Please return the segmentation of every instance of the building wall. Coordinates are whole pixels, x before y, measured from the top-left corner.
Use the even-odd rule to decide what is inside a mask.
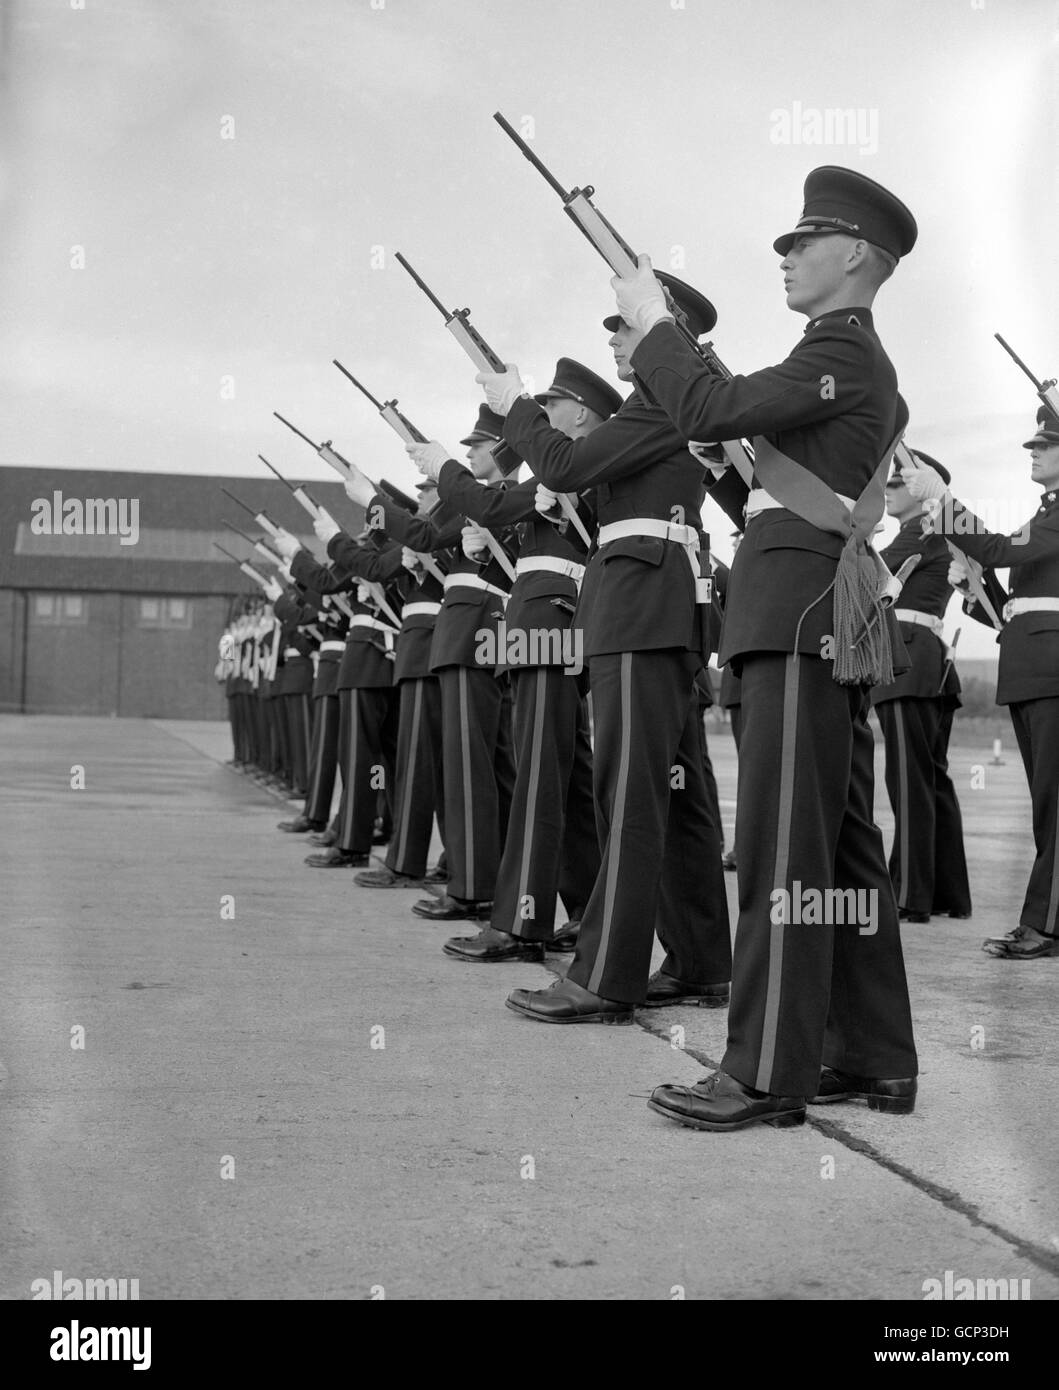
[[[8,618],[12,635],[0,676],[0,708],[18,711],[24,688],[24,712],[159,718],[220,719],[227,716],[223,689],[214,678],[218,640],[224,628],[229,599],[214,595],[151,595],[145,611],[141,595],[97,592],[74,594],[73,615],[64,611],[65,594],[42,590],[26,593],[0,590],[0,622]],[[174,624],[166,606],[173,599],[180,608],[181,622]],[[29,614],[22,643],[21,612]],[[20,657],[25,650],[25,675],[23,680]],[[51,612],[41,612],[40,595]]]

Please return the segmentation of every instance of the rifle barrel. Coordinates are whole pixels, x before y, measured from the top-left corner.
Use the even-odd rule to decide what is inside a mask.
[[[365,395],[379,411],[383,408],[379,401],[336,359],[332,359],[333,363],[352,384]]]
[[[407,272],[440,312],[447,321],[453,318],[453,315],[430,289],[399,251],[395,252],[395,258]]]
[[[1031,381],[1039,393],[1043,388],[1042,382],[1036,378],[1034,374],[1000,334],[995,332],[994,336],[1009,355]]]
[[[293,432],[312,447],[317,450],[319,448],[312,440],[278,412],[274,410],[273,415],[287,426]]]
[[[236,497],[225,488],[221,486],[220,490],[232,501],[234,502],[251,516],[256,518],[258,514],[253,511],[253,509]]]
[[[252,545],[254,544],[250,537],[239,528],[226,519],[222,519],[222,523],[236,534],[238,535],[248,543]]]
[[[565,203],[569,201],[571,196],[558,181],[526,142],[503,116],[500,112],[495,112],[493,118],[544,178]]]
[[[225,555],[228,559],[237,564],[242,564],[243,562],[238,560],[220,544],[216,542],[212,542],[215,548]]]
[[[263,455],[259,454],[257,456],[276,477],[282,483],[291,491],[295,491],[294,486],[287,480],[280,473]]]

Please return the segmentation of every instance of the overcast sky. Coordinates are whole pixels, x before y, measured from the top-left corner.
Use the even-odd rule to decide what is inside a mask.
[[[258,450],[291,475],[324,476],[328,469],[270,416],[274,408],[375,473],[411,479],[400,443],[329,363],[337,356],[380,397],[394,395],[419,428],[454,448],[478,409],[472,368],[392,256],[401,249],[448,304],[464,307],[493,346],[541,387],[563,353],[613,375],[601,319],[612,307],[608,270],[490,117],[498,107],[516,124],[532,121],[534,147],[565,185],[595,184],[597,204],[634,245],[701,288],[718,306],[717,349],[735,372],[782,360],[805,324],[785,308],[773,239],[796,221],[805,173],[822,162],[848,165],[890,186],[918,216],[920,242],[876,301],[876,320],[912,414],[907,438],[951,465],[957,495],[992,505],[1008,531],[1033,512],[1037,497],[1020,444],[1032,432],[1035,392],[991,338],[999,329],[1043,377],[1059,372],[1056,273],[1059,11],[1050,0],[318,0],[82,0],[7,0],[4,36],[0,464],[259,474]],[[856,138],[811,145],[813,112],[855,111]],[[995,653],[989,634],[966,623],[960,646],[967,655]],[[728,525],[709,503],[703,517],[726,555]]]

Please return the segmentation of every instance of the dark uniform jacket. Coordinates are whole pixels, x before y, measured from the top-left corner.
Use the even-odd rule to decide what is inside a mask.
[[[594,487],[599,526],[642,517],[701,528],[700,512],[704,496],[703,469],[687,450],[686,440],[664,412],[635,390],[613,416],[583,438],[573,439],[549,425],[545,412],[530,398],[517,399],[505,420],[504,436],[544,485],[557,491],[578,492]],[[636,536],[605,543],[593,553],[584,578],[575,622],[584,627],[586,656],[674,648],[708,654],[708,604],[697,605],[693,575],[685,548],[669,540]]]
[[[950,509],[942,508],[939,519],[960,550],[986,567],[1010,567],[1008,595],[1012,598],[1059,597],[1059,492],[1046,493],[1038,511],[1026,528],[1009,538],[989,533],[978,519],[957,501]],[[1059,611],[1039,611],[1017,614],[1005,623],[999,636],[1000,652],[997,704],[1008,704],[1059,695]],[[971,610],[975,617],[981,617],[976,607]]]
[[[936,534],[923,535],[922,517],[917,516],[902,525],[891,544],[880,553],[891,572],[895,573],[910,556],[919,555],[919,562],[905,582],[894,608],[918,611],[942,619],[953,591],[947,579],[951,556],[943,537]],[[958,706],[960,686],[954,666],[949,666],[943,692],[941,686],[947,655],[946,644],[927,627],[899,620],[901,634],[911,666],[892,683],[873,687],[871,694],[872,705],[898,698],[937,698],[943,694],[953,706]]]
[[[764,435],[773,445],[841,495],[856,499],[872,478],[887,446],[908,414],[898,394],[896,374],[877,337],[869,309],[835,310],[811,321],[788,358],[777,366],[724,380],[684,343],[671,322],[658,323],[636,348],[631,360],[634,370],[675,423],[683,439],[706,442]],[[824,637],[834,633],[830,595],[812,607],[834,579],[843,542],[782,507],[759,512],[748,525],[733,564],[718,661],[722,664],[751,651],[801,652],[820,656]],[[731,468],[710,491],[740,529],[748,489]],[[904,666],[903,653],[894,652],[895,666]]]
[[[463,465],[453,459],[443,465],[438,482],[439,496],[455,510],[494,532],[516,526],[519,559],[546,556],[584,567],[587,557],[583,541],[569,522],[559,528],[535,510],[537,479],[511,484],[504,491],[484,485]],[[563,665],[561,636],[556,642],[512,645],[510,640],[521,632],[563,633],[570,627],[578,596],[578,585],[574,577],[543,569],[517,575],[504,616],[508,635],[507,652],[513,659],[501,661],[500,666]]]
[[[400,547],[361,544],[339,532],[328,545],[329,554],[339,556],[331,566],[320,565],[304,550],[298,551],[291,564],[291,573],[301,582],[311,586],[319,593],[352,593],[360,580],[381,584],[392,608],[400,609],[399,581],[405,572],[400,565]],[[346,646],[339,666],[334,688],[338,690],[387,688],[393,684],[395,662],[392,639],[388,645],[386,634],[374,628],[350,624],[346,634]],[[365,603],[351,597],[348,601],[354,615],[362,615],[393,626],[390,619],[372,602]]]
[[[507,574],[491,555],[483,566],[465,556],[460,547],[464,518],[452,515],[448,507],[435,519],[406,511],[388,498],[378,495],[372,500],[368,513],[373,525],[381,526],[390,537],[418,552],[444,552],[448,575],[474,575],[507,594],[512,586]],[[445,591],[441,611],[435,620],[430,659],[430,670],[435,673],[448,666],[480,668],[481,636],[490,630],[495,641],[504,612],[504,600],[488,590],[453,583]],[[486,485],[492,490],[501,490],[507,485],[497,483]]]

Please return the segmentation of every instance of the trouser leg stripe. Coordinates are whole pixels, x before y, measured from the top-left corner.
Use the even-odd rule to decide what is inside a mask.
[[[619,761],[614,804],[608,835],[605,888],[602,914],[603,924],[598,951],[588,983],[588,990],[598,992],[605,968],[607,949],[611,929],[621,854],[621,842],[624,826],[630,755],[631,698],[631,673],[632,653],[621,653],[620,666],[620,695],[621,727]],[[644,866],[649,872],[651,866]]]
[[[798,706],[801,658],[795,653],[786,658],[779,782],[776,849],[773,879],[774,888],[786,892],[793,813],[793,788],[796,760]],[[785,927],[783,923],[770,922],[769,964],[763,1022],[760,1059],[755,1085],[757,1089],[770,1093],[776,1050],[781,993]]]
[[[513,927],[516,933],[520,923],[520,905],[526,894],[529,877],[539,789],[539,779],[544,718],[546,704],[547,670],[541,667],[536,673],[534,684],[534,699],[533,726],[529,756],[530,777],[527,791],[526,812],[518,890]]]
[[[898,758],[899,803],[900,828],[898,838],[898,847],[901,885],[897,903],[900,908],[907,908],[910,879],[909,842],[910,831],[909,818],[909,777],[907,743],[903,702],[899,699],[893,702]]]
[[[414,683],[413,705],[404,782],[400,789],[401,797],[401,811],[396,864],[404,865],[416,769],[421,717],[422,681],[417,679]]]
[[[467,669],[461,666],[458,670],[459,715],[460,723],[462,783],[464,817],[466,892],[472,897],[477,888],[474,882],[474,829],[472,776],[467,694]]]

